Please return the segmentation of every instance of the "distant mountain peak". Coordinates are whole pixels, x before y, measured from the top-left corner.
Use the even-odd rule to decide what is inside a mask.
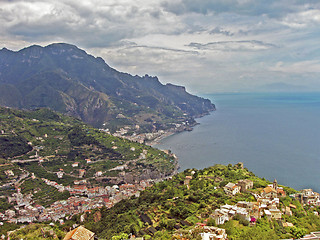
[[[163,85],[156,76],[146,75],[142,77],[120,72],[108,66],[102,58],[89,55],[83,50],[74,45],[65,43],[54,43],[44,47],[34,45],[15,52],[5,49],[1,49],[0,60],[0,105],[30,109],[40,107],[46,107],[78,117],[84,121],[98,127],[104,124],[110,127],[132,125],[145,126],[148,132],[155,128],[165,128],[170,122],[180,122],[209,112],[214,110],[214,106],[209,100],[194,96],[186,92],[185,87],[169,84]],[[115,118],[119,114],[126,116],[121,121]],[[14,102],[10,100],[13,96],[17,98]]]
[[[74,45],[66,43],[53,43],[49,45],[43,48],[46,48],[44,49],[57,50],[74,51],[78,51],[83,53],[87,53],[85,51],[81,49]]]

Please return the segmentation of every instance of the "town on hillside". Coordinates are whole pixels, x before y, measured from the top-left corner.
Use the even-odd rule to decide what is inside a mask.
[[[270,221],[275,220],[285,228],[291,228],[295,226],[295,223],[286,221],[284,216],[292,216],[297,206],[291,203],[286,206],[280,203],[282,198],[289,197],[297,201],[303,206],[320,207],[320,194],[310,189],[304,189],[288,196],[283,187],[279,186],[276,178],[271,185],[261,188],[255,188],[254,181],[249,179],[241,179],[234,182],[229,182],[223,186],[217,188],[221,189],[232,199],[236,199],[238,194],[245,193],[252,195],[254,201],[239,201],[234,204],[227,204],[221,205],[212,212],[207,218],[200,221],[193,226],[188,221],[181,221],[182,226],[190,227],[189,234],[200,237],[203,240],[228,240],[228,235],[226,229],[222,228],[222,225],[231,220],[236,219],[247,223],[253,227],[259,219],[264,218]],[[102,187],[88,187],[84,182],[78,181],[72,186],[64,186],[48,179],[42,178],[41,180],[46,184],[55,188],[60,192],[64,191],[68,191],[71,195],[68,199],[52,203],[48,208],[34,203],[32,194],[22,194],[19,188],[8,199],[9,203],[15,207],[0,213],[1,220],[16,223],[50,222],[55,223],[64,224],[64,220],[68,220],[74,215],[81,215],[80,221],[85,222],[87,214],[91,212],[91,210],[103,207],[111,208],[115,203],[133,196],[139,197],[141,191],[153,185],[154,181],[150,180],[144,180],[134,184],[123,183],[125,184]],[[94,239],[95,234],[82,226],[74,225],[74,229],[69,232],[64,239],[78,239],[71,237],[76,234],[83,234],[84,237],[79,239],[88,240]],[[140,215],[141,221],[150,227],[146,229],[146,233],[152,236],[159,230],[152,226],[152,222],[150,218],[147,214]],[[191,171],[191,174],[186,175],[183,184],[189,191],[194,177],[195,171]],[[320,232],[311,232],[303,237],[304,240],[319,239]],[[120,239],[145,239],[142,237],[138,238],[132,234]],[[176,232],[173,236],[179,235],[180,227],[176,227]],[[222,178],[216,177],[213,180],[217,182],[221,182]],[[313,215],[319,216],[318,211],[314,210]],[[183,238],[191,240],[193,238]],[[212,219],[214,223],[212,227]]]

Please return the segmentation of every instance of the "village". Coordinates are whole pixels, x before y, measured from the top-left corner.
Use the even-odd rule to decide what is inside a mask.
[[[153,131],[152,132],[144,133],[136,133],[139,131],[140,127],[139,125],[131,126],[124,126],[112,134],[109,130],[110,129],[100,129],[100,131],[105,132],[114,136],[130,140],[131,141],[140,143],[144,143],[148,145],[153,145],[158,142],[162,139],[169,136],[179,132],[186,131],[191,131],[194,124],[191,124],[187,121],[183,122],[174,124],[174,127],[171,128],[166,130],[159,130],[153,129]]]
[[[126,184],[101,187],[97,187],[89,188],[85,185],[64,186],[48,179],[42,178],[42,179],[47,185],[52,186],[59,190],[60,192],[67,191],[72,195],[66,200],[57,201],[46,208],[38,204],[35,204],[32,197],[32,193],[23,195],[20,188],[17,188],[17,192],[12,194],[8,199],[9,203],[14,204],[14,210],[10,209],[6,210],[4,213],[0,213],[0,219],[14,223],[26,223],[52,221],[63,224],[63,219],[72,217],[73,215],[81,213],[105,206],[105,207],[109,208],[121,200],[134,196],[139,197],[140,191],[143,191],[147,187],[152,186],[153,182],[152,180],[145,180],[141,181],[137,184]]]
[[[292,209],[296,209],[296,206],[292,204],[284,208],[280,208],[280,203],[279,198],[287,196],[282,187],[279,187],[277,182],[275,179],[274,182],[262,190],[260,194],[253,194],[257,202],[252,202],[240,201],[234,205],[224,205],[214,211],[210,218],[214,219],[217,225],[221,225],[237,216],[249,222],[252,227],[260,217],[266,216],[267,219],[272,220],[272,219],[280,221],[284,227],[293,227],[294,225],[289,222],[282,222],[282,214],[292,216]],[[228,236],[225,229],[214,226],[207,225],[208,219],[207,219],[202,223],[198,222],[190,232],[198,232],[202,240],[227,240]],[[253,181],[246,179],[240,180],[236,183],[229,183],[223,187],[226,194],[232,197],[241,192],[249,192],[253,187]],[[319,193],[313,192],[312,189],[304,189],[299,193],[290,195],[290,197],[300,201],[301,204],[304,204],[316,206],[320,206],[320,198]],[[72,239],[72,236],[78,232],[82,232],[89,236],[86,240],[93,239],[94,233],[80,226],[67,234],[65,239],[67,240]],[[311,232],[310,234],[306,235],[302,238],[304,240],[319,239],[320,232]],[[184,183],[188,188],[193,176],[186,176]],[[142,221],[152,223],[149,217],[145,215],[141,216]],[[142,240],[145,238],[136,238],[134,235],[129,238],[133,240],[136,239]],[[151,227],[147,230],[151,233],[157,230]],[[316,211],[313,214],[318,215]]]
[[[283,227],[292,227],[295,225],[289,222],[283,221],[283,214],[290,216],[292,216],[292,209],[298,208],[293,204],[289,204],[289,206],[284,207],[280,207],[280,197],[286,197],[286,193],[282,187],[278,186],[276,178],[273,183],[262,189],[260,194],[251,193],[257,201],[254,202],[240,201],[233,205],[226,204],[217,209],[202,223],[198,222],[196,227],[200,229],[202,240],[227,240],[228,238],[225,229],[209,226],[206,225],[210,218],[214,219],[215,225],[221,225],[230,220],[237,218],[247,221],[251,226],[255,225],[257,220],[264,216],[269,220],[275,220],[280,221]],[[315,207],[320,205],[320,194],[310,189],[302,189],[299,193],[290,195],[290,197],[298,201],[303,205],[309,205]],[[249,192],[253,187],[253,181],[248,179],[244,179],[234,183],[230,182],[223,187],[225,193],[231,197],[241,192]],[[301,239],[320,239],[320,232],[313,232]],[[189,189],[189,184],[193,176],[186,176],[184,183]],[[319,216],[318,212],[314,210],[314,215]]]
[[[89,212],[93,209],[104,207],[110,208],[116,203],[124,199],[134,196],[139,197],[141,191],[155,183],[151,180],[143,180],[136,184],[125,184],[102,187],[90,187],[77,180],[73,187],[69,186],[64,186],[48,179],[42,178],[41,180],[48,185],[54,187],[60,192],[67,191],[72,195],[67,200],[57,201],[46,208],[40,205],[34,203],[31,193],[25,195],[21,193],[21,189],[17,188],[17,192],[12,194],[8,199],[9,203],[14,204],[14,209],[7,210],[3,213],[0,213],[0,218],[4,221],[9,221],[15,223],[50,222],[57,222],[62,224],[74,215]],[[253,181],[248,179],[239,180],[235,183],[230,182],[223,187],[224,192],[231,197],[235,196],[239,193],[248,192],[254,196],[255,202],[240,201],[233,205],[226,204],[217,209],[208,217],[214,219],[217,226],[221,225],[230,220],[237,217],[246,221],[253,226],[257,220],[264,216],[270,220],[276,220],[280,221],[283,227],[294,227],[293,223],[282,221],[284,215],[292,216],[292,209],[296,209],[295,205],[291,204],[285,207],[280,205],[280,198],[286,197],[286,193],[282,187],[278,186],[277,180],[263,189],[259,194],[252,192],[253,185]],[[225,229],[211,226],[207,226],[208,218],[202,222],[197,223],[193,231],[199,231],[203,240],[227,240],[228,238]],[[312,189],[303,189],[298,193],[290,195],[290,197],[297,200],[303,205],[320,206],[320,194],[312,191]],[[184,183],[188,189],[193,176],[186,176]],[[302,239],[317,239],[315,233],[311,233]],[[140,216],[143,221],[149,221],[147,216]],[[77,227],[78,231],[90,231],[86,229]],[[81,221],[85,220],[85,214],[81,216]],[[318,215],[318,211],[314,211],[314,215]],[[88,234],[93,237],[94,233]],[[133,237],[130,239],[137,239]]]

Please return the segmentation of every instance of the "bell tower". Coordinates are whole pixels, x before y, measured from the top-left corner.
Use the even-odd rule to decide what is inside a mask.
[[[278,185],[277,180],[275,179],[274,178],[273,187],[276,191],[278,187]]]

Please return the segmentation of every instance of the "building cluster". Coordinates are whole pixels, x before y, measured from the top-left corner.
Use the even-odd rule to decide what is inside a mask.
[[[47,185],[55,187],[61,192],[68,191],[72,196],[65,200],[57,201],[46,208],[34,202],[32,193],[28,194],[22,194],[19,188],[17,189],[17,193],[13,193],[8,199],[9,203],[14,204],[14,208],[6,210],[4,213],[0,213],[0,219],[16,223],[29,223],[37,221],[39,222],[48,221],[58,221],[63,222],[63,218],[104,206],[108,208],[112,207],[116,203],[124,199],[134,196],[138,197],[141,191],[148,187],[152,186],[151,180],[146,180],[142,181],[138,184],[126,184],[101,187],[89,187],[83,184],[74,185],[73,187],[69,186],[64,186],[48,179],[42,178],[42,179]]]
[[[290,197],[292,197],[298,200],[301,204],[305,205],[309,205],[320,206],[320,194],[316,192],[312,192],[314,191],[311,189],[303,189],[302,191],[296,194],[290,195]]]
[[[243,179],[245,180],[240,180],[236,183],[232,183],[230,182],[224,187],[224,191],[225,191],[227,195],[231,196],[236,194],[240,192],[246,192],[248,189],[252,189],[253,187],[253,181],[248,179]]]
[[[20,192],[21,189],[17,188],[17,193],[13,193],[11,197],[8,197],[8,201],[10,204],[14,204],[14,208],[6,210],[4,213],[0,213],[0,219],[10,221],[15,223],[19,223],[36,221],[36,219],[39,215],[39,207],[38,205],[34,205],[34,202],[32,198],[33,194],[25,194],[25,195]]]
[[[149,133],[137,133],[140,129],[140,125],[130,126],[125,126],[121,128],[111,135],[118,137],[124,138],[134,142],[143,143],[147,141],[153,141],[158,139],[169,135],[176,132],[180,132],[184,130],[190,130],[189,121],[187,121],[180,123],[176,123],[172,128],[165,130],[156,130],[156,128],[154,125],[153,132]],[[98,129],[101,131],[111,134],[111,132],[107,129]],[[119,118],[123,118],[124,117],[121,113],[119,117]]]
[[[279,207],[279,197],[284,197],[285,193],[282,187],[279,187],[276,180],[272,184],[266,187],[262,190],[260,194],[256,194],[252,193],[256,199],[256,202],[252,202],[240,201],[235,205],[224,205],[219,208],[221,209],[216,209],[214,213],[210,216],[214,219],[217,224],[223,224],[236,216],[237,216],[253,224],[260,218],[265,215],[269,219],[281,220],[283,214],[292,215],[291,208],[297,207],[293,205],[280,210]],[[224,188],[225,192],[229,195],[234,195],[240,192],[245,192],[253,187],[253,181],[246,179],[244,180],[239,180],[237,184],[232,183],[228,183]]]
[[[121,130],[116,131],[113,135],[114,136],[123,138],[127,139],[131,141],[137,142],[142,144],[143,143],[146,141],[151,141],[162,136],[166,133],[164,130],[160,130],[155,132],[149,133],[139,133],[141,134],[134,133],[131,135],[127,135],[128,133],[128,129],[124,128],[119,129]]]
[[[71,197],[66,200],[59,201],[55,202],[47,208],[44,208],[41,212],[37,220],[37,221],[41,222],[46,221],[60,221],[60,223],[64,223],[62,219],[66,217],[67,216],[71,216],[75,214],[79,214],[88,210],[101,207],[107,205],[105,204],[109,202],[108,198],[99,197],[97,198],[92,199],[85,197]]]
[[[221,228],[209,226],[204,226],[200,228],[202,229],[201,230],[200,235],[202,239],[203,240],[228,240],[226,230]]]

